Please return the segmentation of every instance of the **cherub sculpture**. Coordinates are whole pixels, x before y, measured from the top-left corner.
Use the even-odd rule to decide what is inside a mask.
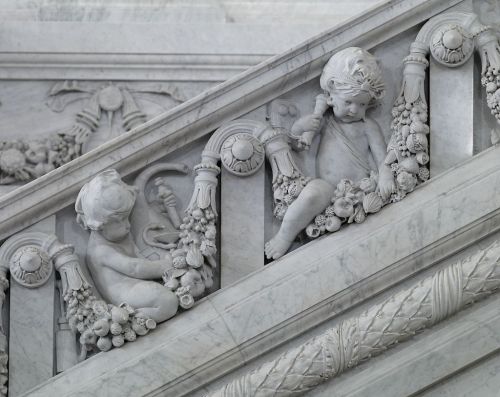
[[[366,116],[367,109],[377,103],[385,93],[381,70],[376,58],[361,48],[349,47],[333,55],[323,70],[320,81],[324,93],[317,97],[314,113],[298,119],[292,127],[292,134],[295,138],[297,147],[304,149],[309,147],[317,131],[322,131],[316,161],[317,179],[310,180],[286,211],[279,231],[266,245],[265,250],[268,258],[277,259],[286,253],[296,236],[319,214],[331,203],[336,188],[340,181],[347,179],[354,182],[377,174],[379,194],[385,201],[395,188],[394,178],[390,167],[384,163],[387,147],[380,128],[375,121]]]
[[[97,289],[107,302],[117,306],[126,304],[136,309],[136,316],[161,322],[175,315],[179,304],[176,294],[159,283],[150,280],[160,279],[173,266],[170,256],[160,260],[148,260],[139,257],[137,249],[130,232],[129,216],[136,199],[135,189],[122,182],[118,173],[114,170],[108,170],[99,174],[81,189],[76,202],[77,220],[80,225],[91,232],[86,253],[87,263]]]

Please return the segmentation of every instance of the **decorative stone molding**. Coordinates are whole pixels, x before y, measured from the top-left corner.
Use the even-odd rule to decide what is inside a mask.
[[[244,133],[239,133],[229,136],[223,143],[221,149],[221,162],[225,169],[238,176],[244,176],[251,175],[258,171],[264,161],[265,156],[264,149],[259,140],[252,136]]]
[[[470,161],[455,167],[446,174],[430,180],[428,184],[397,205],[386,208],[384,216],[374,216],[354,233],[346,231],[312,242],[310,247],[298,250],[200,301],[191,313],[187,313],[156,329],[154,334],[137,344],[128,344],[126,349],[116,349],[79,365],[71,370],[37,387],[34,392],[41,397],[67,394],[69,384],[72,392],[87,395],[107,393],[112,397],[127,395],[162,394],[176,396],[194,395],[202,387],[211,388],[215,380],[246,365],[266,353],[328,321],[406,280],[499,230],[500,196],[495,194],[500,173],[500,147],[494,147],[479,154]],[[170,371],[153,371],[167,363]],[[263,321],[248,321],[249,313]],[[138,356],[144,365],[137,366]],[[127,381],[117,383],[117,377]],[[434,222],[438,214],[441,222]],[[399,244],[385,244],[397,240]],[[151,382],[151,372],[156,380]],[[425,220],[416,224],[415,219]],[[269,305],[270,295],[274,303]]]
[[[464,64],[471,56],[473,52],[474,46],[472,37],[458,25],[441,25],[433,34],[430,45],[430,51],[435,60],[443,65],[452,67]]]
[[[157,81],[178,81],[187,82],[198,81],[218,83],[228,79],[267,59],[269,55],[221,54],[214,55],[205,53],[183,54],[135,53],[131,54],[95,53],[74,53],[26,51],[28,52],[5,52],[0,55],[0,78],[5,79],[35,80],[39,79],[54,80],[63,78],[68,79],[111,81],[131,80],[142,81],[146,80]]]
[[[8,266],[12,278],[21,285],[28,288],[35,288],[45,284],[52,274],[53,270],[53,265],[47,253],[42,247],[44,241],[46,237],[45,233],[34,232],[30,232],[13,236],[5,242],[0,248],[0,262]]]
[[[397,343],[412,337],[416,333],[437,323],[451,316],[466,306],[486,297],[500,288],[500,242],[496,241],[488,247],[463,260],[448,267],[406,289],[395,294],[381,303],[370,308],[356,317],[347,320],[292,350],[283,353],[280,357],[237,379],[210,395],[211,397],[234,396],[273,396],[277,393],[283,396],[291,396],[308,391],[319,384],[337,376],[364,361],[383,352]]]
[[[181,147],[211,132],[229,120],[234,119],[261,105],[265,104],[298,86],[319,76],[325,61],[332,53],[348,46],[361,45],[365,48],[371,48],[407,29],[420,23],[458,3],[460,0],[452,0],[445,3],[435,0],[397,0],[396,3],[384,4],[371,10],[361,18],[352,21],[347,25],[336,27],[283,55],[273,58],[235,78],[224,83],[193,100],[189,101],[137,128],[133,132],[101,146],[90,154],[67,165],[64,171],[55,170],[41,181],[35,181],[28,189],[20,188],[0,199],[0,221],[4,238],[74,202],[77,192],[90,176],[109,168],[118,168],[123,175],[127,175]],[[34,188],[38,191],[36,199],[29,194]],[[414,7],[419,7],[419,13],[409,13]],[[364,35],[367,31],[371,32],[370,36]]]
[[[34,288],[44,284],[49,278],[52,272],[52,267],[48,255],[38,247],[28,246],[17,251],[13,256],[10,263],[10,272],[15,281],[26,287]]]

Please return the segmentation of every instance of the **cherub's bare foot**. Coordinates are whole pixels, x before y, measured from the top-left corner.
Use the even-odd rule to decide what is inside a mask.
[[[292,241],[287,241],[289,240],[284,239],[277,234],[269,241],[265,245],[265,253],[268,259],[277,259],[284,255],[292,244]]]

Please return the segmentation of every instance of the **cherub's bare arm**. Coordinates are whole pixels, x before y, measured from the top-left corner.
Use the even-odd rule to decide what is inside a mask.
[[[381,130],[378,124],[373,120],[366,118],[367,126],[367,135],[371,152],[377,165],[379,173],[378,188],[380,194],[384,200],[388,199],[395,189],[395,184],[393,175],[390,167],[384,163],[385,161],[387,146]]]
[[[367,131],[366,132],[370,148],[376,163],[380,171],[381,166],[383,166],[386,155],[387,149],[387,145],[381,130],[377,122],[371,119],[366,118],[365,122],[366,122]]]
[[[166,270],[172,267],[170,259],[158,260],[152,260],[152,261],[140,258],[131,257],[109,247],[102,246],[97,248],[93,256],[95,257],[96,261],[103,266],[109,267],[116,271],[131,277],[139,279],[157,279],[162,277]]]

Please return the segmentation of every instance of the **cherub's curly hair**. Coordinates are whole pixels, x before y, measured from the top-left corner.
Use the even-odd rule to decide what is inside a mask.
[[[111,169],[100,173],[89,182],[83,186],[78,195],[75,205],[75,209],[77,213],[77,222],[85,229],[96,230],[100,230],[101,226],[114,217],[122,215],[128,215],[134,206],[136,196],[136,192],[135,188],[124,183],[116,170]]]
[[[382,72],[377,59],[364,49],[357,47],[350,47],[340,51],[333,55],[323,69],[320,79],[320,85],[323,90],[329,92],[335,90],[352,92],[355,96],[363,91],[368,92],[371,98],[371,105],[384,96],[385,92],[385,87],[382,78]]]

